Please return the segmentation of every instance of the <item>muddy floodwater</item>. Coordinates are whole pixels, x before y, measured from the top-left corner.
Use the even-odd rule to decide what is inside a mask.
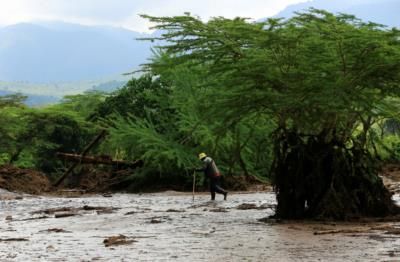
[[[101,195],[78,197],[24,196],[18,199],[3,197],[0,203],[0,261],[400,261],[400,247],[399,230],[388,232],[382,229],[389,227],[393,229],[400,228],[400,223],[375,223],[371,224],[337,223],[319,223],[291,222],[279,223],[271,221],[265,223],[258,220],[274,213],[275,197],[272,192],[244,193],[231,193],[225,202],[219,194],[217,202],[210,202],[208,193],[197,195],[193,203],[191,194],[172,192],[154,194],[115,194],[106,197]],[[112,237],[123,238],[123,242],[108,245],[106,240]],[[334,230],[358,229],[357,232],[334,233]],[[8,193],[2,191],[3,196]]]

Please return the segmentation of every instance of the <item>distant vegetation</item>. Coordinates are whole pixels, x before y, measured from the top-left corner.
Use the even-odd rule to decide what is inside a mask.
[[[80,94],[89,91],[101,91],[107,93],[112,92],[126,84],[130,77],[120,75],[103,79],[89,81],[57,83],[41,83],[19,82],[8,82],[0,81],[0,96],[11,94],[20,93],[27,96],[25,103],[30,106],[41,106],[55,103],[61,100],[63,96]]]
[[[90,90],[97,91],[105,92],[106,93],[110,93],[124,86],[127,82],[128,81],[121,81],[113,80],[111,81],[110,81],[98,84],[93,86]]]

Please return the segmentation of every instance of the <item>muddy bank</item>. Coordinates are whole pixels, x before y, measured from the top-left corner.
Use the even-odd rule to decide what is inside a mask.
[[[134,170],[128,169],[115,170],[109,169],[98,169],[88,166],[77,168],[76,172],[71,173],[59,187],[53,187],[54,181],[50,181],[48,175],[35,170],[19,168],[10,165],[0,166],[0,188],[13,192],[33,194],[39,195],[42,194],[49,194],[70,195],[74,193],[94,193],[114,191],[126,191],[135,181],[129,181],[125,179],[133,174]],[[253,177],[237,176],[232,177],[224,177],[224,186],[231,191],[254,191],[269,190],[270,186],[257,180]],[[159,183],[152,181],[138,187],[135,192],[160,192],[174,188],[180,191],[185,189],[183,185],[165,184],[165,181],[159,181]],[[201,188],[198,186],[196,190],[204,190],[208,191],[208,188]],[[191,191],[192,188],[186,188],[187,191]]]
[[[17,168],[13,166],[5,165],[7,166],[0,166],[0,188],[5,189],[9,191],[22,193],[35,194],[40,194],[49,191],[51,186],[48,177],[44,174],[40,172],[30,169],[25,169]]]
[[[251,193],[231,193],[227,201],[223,201],[220,195],[216,202],[211,202],[207,193],[197,195],[193,203],[191,194],[174,192],[156,193],[158,194],[114,194],[111,198],[98,195],[70,198],[32,196],[17,200],[1,201],[0,226],[1,233],[0,250],[0,257],[8,261],[178,261],[395,261],[400,255],[399,222],[375,223],[355,223],[273,222],[264,223],[258,220],[274,213],[275,195],[267,192]],[[55,216],[71,212],[73,216]]]

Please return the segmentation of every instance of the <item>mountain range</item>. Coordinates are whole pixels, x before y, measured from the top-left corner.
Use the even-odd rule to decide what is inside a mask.
[[[150,54],[150,43],[135,39],[146,35],[120,28],[100,26],[86,26],[56,22],[38,24],[24,23],[0,28],[0,81],[25,81],[41,83],[52,82],[66,82],[98,79],[107,76],[130,72],[138,68],[139,64],[143,63]]]

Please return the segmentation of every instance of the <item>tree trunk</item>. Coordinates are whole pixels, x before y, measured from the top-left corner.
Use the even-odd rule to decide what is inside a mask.
[[[283,132],[276,141],[275,150],[276,157],[272,169],[278,203],[276,213],[276,217],[288,219],[298,219],[302,218],[343,220],[363,216],[385,216],[399,213],[399,209],[391,199],[391,193],[385,188],[381,179],[378,175],[378,169],[376,163],[369,153],[356,145],[349,149],[332,139],[328,143],[326,136],[301,136],[294,132]]]

